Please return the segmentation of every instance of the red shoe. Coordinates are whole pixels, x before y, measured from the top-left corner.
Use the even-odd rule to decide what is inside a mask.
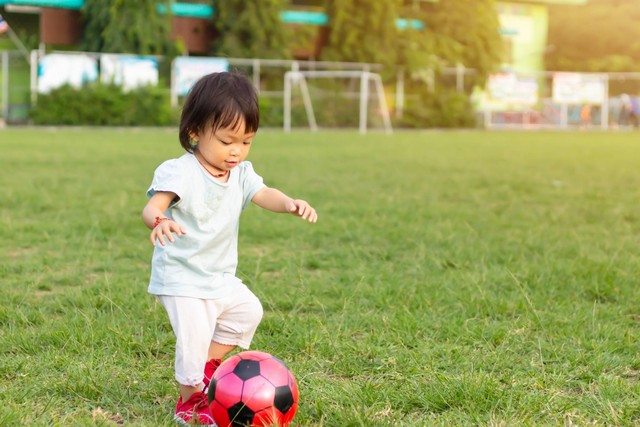
[[[207,395],[202,392],[195,392],[184,404],[182,401],[182,397],[180,396],[177,403],[174,418],[174,420],[180,424],[187,425],[200,425],[202,426],[217,427],[210,413],[208,403]]]
[[[204,390],[202,391],[206,394],[212,377],[214,373],[222,362],[221,359],[211,359],[205,364],[204,371],[204,377],[203,381],[204,385]]]

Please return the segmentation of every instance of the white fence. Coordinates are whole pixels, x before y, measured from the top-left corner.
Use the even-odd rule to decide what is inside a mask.
[[[30,65],[21,52],[17,51],[0,51],[0,122],[2,123],[27,121],[28,116],[31,104],[30,99],[30,90],[29,81]]]
[[[260,93],[261,98],[270,98],[286,104],[287,99],[285,74],[293,72],[370,73],[390,76],[379,64],[312,61],[223,58],[178,57],[170,65],[163,57],[148,57],[80,52],[31,52],[30,63],[26,62],[20,52],[3,51],[0,55],[0,83],[2,119],[7,122],[27,122],[30,107],[37,103],[38,94],[63,83],[78,85],[91,81],[110,81],[129,88],[139,84],[164,84],[169,92],[172,105],[176,107],[194,80],[201,75],[220,69],[238,70],[249,76]],[[501,73],[490,77],[486,87],[473,89],[476,71],[460,66],[420,72],[420,79],[432,93],[440,86],[463,93],[469,93],[477,113],[479,126],[492,129],[586,128],[621,129],[636,125],[640,112],[634,113],[633,106],[638,104],[637,96],[640,92],[640,73]],[[407,99],[417,95],[412,93],[405,73],[401,71],[382,82],[374,81],[377,104],[372,108],[384,119],[380,126],[389,129],[391,119],[402,119]],[[341,89],[347,98],[363,99],[362,78],[353,78],[354,82],[346,84]],[[360,108],[359,128],[362,129],[364,111]],[[303,107],[309,111],[308,102]]]
[[[490,77],[486,89],[476,100],[484,127],[494,129],[524,128],[533,129],[621,129],[639,125],[637,120],[640,115],[639,97],[640,91],[640,73],[590,73],[540,72],[538,73],[502,73]]]

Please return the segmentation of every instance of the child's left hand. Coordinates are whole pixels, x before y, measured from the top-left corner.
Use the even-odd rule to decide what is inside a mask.
[[[289,206],[289,212],[297,216],[302,217],[303,220],[307,220],[311,223],[316,223],[318,216],[315,209],[310,206],[308,202],[300,199],[292,200]]]

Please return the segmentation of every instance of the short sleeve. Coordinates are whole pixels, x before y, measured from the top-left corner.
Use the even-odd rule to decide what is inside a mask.
[[[182,168],[182,163],[177,159],[173,159],[164,162],[155,170],[152,182],[146,194],[149,199],[157,192],[171,192],[177,195],[179,199],[183,199],[185,197],[189,187],[185,183],[185,174]]]
[[[242,209],[244,210],[249,204],[255,195],[258,191],[266,186],[263,181],[263,178],[254,171],[252,164],[248,161],[245,161],[242,163],[243,167],[243,174],[241,178],[241,183],[243,191],[243,200]]]

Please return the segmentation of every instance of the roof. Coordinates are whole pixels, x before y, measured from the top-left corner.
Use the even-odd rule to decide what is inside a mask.
[[[503,0],[505,1],[498,0],[499,4],[501,2],[525,3],[541,4],[556,5],[583,5],[587,4],[588,0]]]
[[[74,9],[80,9],[84,4],[86,0],[0,0],[0,7],[8,4],[12,5]],[[286,23],[306,24],[322,26],[328,24],[328,19],[327,15],[321,12],[301,11],[285,11],[281,13],[281,20]],[[176,16],[203,18],[209,18],[213,15],[215,11],[213,7],[209,5],[196,3],[183,3],[173,2],[171,5],[171,13]],[[424,28],[424,23],[414,19],[397,19],[396,24],[399,29],[411,28],[420,30]],[[158,4],[157,8],[160,13],[166,13],[168,8],[163,4]]]
[[[85,0],[0,0],[0,6],[10,5],[23,6],[48,7],[58,8],[77,9],[81,8],[84,4]]]
[[[22,6],[43,7],[72,9],[81,9],[84,5],[86,0],[0,0],[0,6],[11,5]],[[172,2],[171,6],[171,10],[174,15],[179,16],[199,17],[204,18],[212,16],[213,12],[213,8],[205,4]],[[157,4],[158,12],[165,13],[166,9],[164,4]]]

